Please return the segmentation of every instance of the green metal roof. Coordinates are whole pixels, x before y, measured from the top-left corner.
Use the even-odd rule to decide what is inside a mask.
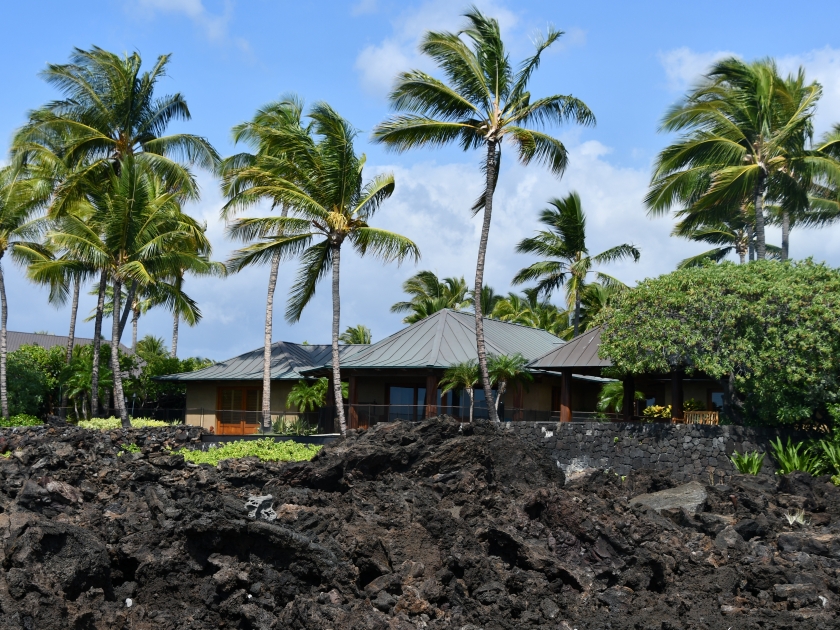
[[[549,352],[528,364],[530,368],[548,370],[556,370],[576,368],[598,368],[609,367],[613,364],[607,359],[600,358],[598,353],[601,339],[601,327],[600,326],[587,331],[560,347]]]
[[[341,361],[341,368],[423,368],[428,367],[445,368],[477,357],[475,337],[475,319],[473,314],[453,311],[446,309],[438,312],[372,345],[363,347]],[[529,361],[547,353],[563,344],[561,339],[543,330],[485,318],[484,323],[486,348],[489,354],[504,355],[522,354]]]
[[[326,344],[312,345],[305,345],[288,342],[275,342],[271,348],[271,380],[297,380],[303,378],[302,370],[319,366],[330,359],[331,346]],[[158,380],[189,381],[244,380],[261,380],[263,372],[263,349],[262,347],[197,371],[163,376]],[[339,345],[341,357],[346,356],[369,346],[353,345]]]

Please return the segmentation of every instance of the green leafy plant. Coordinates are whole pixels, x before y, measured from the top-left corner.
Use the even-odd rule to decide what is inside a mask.
[[[740,473],[745,474],[757,475],[760,471],[764,460],[765,453],[756,451],[740,454],[736,451],[729,457],[733,464]]]
[[[294,417],[280,416],[274,423],[272,428],[274,433],[281,435],[305,436],[315,434],[318,428],[311,425],[302,418],[298,417]]]
[[[824,439],[817,441],[814,445],[814,450],[818,453],[826,472],[835,475],[840,475],[840,443],[835,439],[829,440]]]
[[[683,406],[684,411],[705,411],[705,404],[697,399],[691,398],[684,401]]]
[[[8,419],[0,418],[0,428],[6,428],[22,426],[33,426],[42,425],[43,421],[36,417],[25,413],[21,413],[12,416]]]
[[[653,406],[646,407],[643,411],[643,416],[651,420],[656,419],[671,419],[671,406],[651,405]]]
[[[122,428],[120,419],[112,416],[108,418],[94,418],[90,420],[83,420],[77,424],[82,428],[96,430],[112,430]],[[132,428],[140,428],[163,427],[170,426],[170,423],[146,418],[132,418],[131,421]]]
[[[140,447],[134,443],[130,443],[126,444],[119,445],[123,451],[133,453],[137,453],[141,451]]]
[[[773,450],[773,456],[778,466],[777,474],[788,474],[795,471],[804,472],[815,476],[821,474],[823,467],[823,463],[819,455],[813,447],[803,442],[793,443],[789,436],[786,444],[782,444],[780,437],[777,437],[775,442],[771,440],[770,443]]]
[[[270,438],[265,438],[256,440],[239,440],[216,447],[212,447],[206,451],[183,448],[176,452],[183,456],[186,461],[198,464],[206,464],[217,465],[221,460],[249,457],[257,457],[263,461],[304,461],[309,460],[321,450],[322,446],[301,444],[291,441],[277,442]]]
[[[597,405],[597,412],[621,412],[624,398],[624,384],[620,381],[612,381],[607,383],[602,387]],[[640,391],[634,391],[634,400],[644,400],[644,394]]]
[[[840,486],[840,475],[835,475],[831,477],[831,482],[836,486]]]

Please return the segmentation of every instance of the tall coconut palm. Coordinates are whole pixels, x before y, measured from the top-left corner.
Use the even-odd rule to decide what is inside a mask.
[[[545,330],[565,340],[570,334],[568,311],[562,311],[545,299],[540,299],[539,292],[535,289],[526,289],[521,295],[510,292],[507,297],[499,299],[490,315],[494,319]]]
[[[326,103],[316,103],[306,115],[312,123],[306,127],[291,127],[279,130],[276,137],[277,154],[269,159],[278,164],[276,171],[253,177],[250,187],[240,193],[240,203],[247,203],[249,195],[271,199],[275,205],[285,205],[297,216],[238,219],[229,226],[227,234],[236,239],[253,243],[233,253],[228,267],[236,271],[247,265],[268,260],[278,251],[281,259],[301,256],[301,264],[286,308],[286,319],[291,322],[299,320],[303,310],[313,297],[319,280],[332,271],[332,351],[333,389],[336,402],[341,400],[339,343],[340,329],[340,261],[342,244],[347,240],[360,255],[371,254],[385,261],[401,261],[408,257],[419,260],[419,250],[411,240],[395,233],[370,227],[368,222],[394,189],[393,175],[380,174],[365,184],[363,177],[364,157],[356,155],[353,144],[357,132]],[[346,434],[346,423],[342,404],[336,408],[342,434]],[[225,210],[231,213],[236,207],[236,203],[229,203]]]
[[[525,383],[529,383],[533,381],[533,376],[526,368],[528,361],[523,355],[517,353],[513,355],[491,355],[488,365],[492,381],[497,385],[497,393],[494,403],[495,408],[498,410],[499,402],[504,395],[509,384]]]
[[[284,159],[283,130],[302,129],[303,102],[294,95],[289,95],[278,101],[270,103],[257,111],[252,120],[236,126],[233,130],[233,137],[236,144],[242,142],[254,149],[254,153],[243,152],[225,159],[220,166],[223,192],[230,200],[223,209],[223,216],[263,201],[269,201],[273,210],[278,204],[265,185],[285,180],[289,174],[289,162]],[[271,250],[269,256],[269,274],[264,329],[262,406],[263,428],[271,427],[270,388],[271,353],[274,299],[281,255],[280,249],[264,242]],[[288,217],[288,206],[281,202],[281,217]],[[264,257],[257,257],[247,263],[264,262]],[[282,238],[282,231],[271,236]]]
[[[159,278],[171,277],[184,268],[186,261],[197,256],[193,253],[185,253],[178,243],[190,239],[193,235],[184,223],[180,208],[178,191],[162,191],[155,181],[155,176],[132,158],[126,158],[121,164],[118,175],[112,173],[108,185],[98,192],[89,194],[92,211],[90,220],[84,221],[73,215],[65,215],[58,224],[59,228],[49,233],[48,237],[61,248],[74,252],[80,261],[99,266],[112,282],[113,297],[112,302],[111,367],[113,375],[115,405],[125,427],[130,426],[124,402],[118,350],[124,323],[120,315],[124,284],[131,285],[127,296],[132,300],[137,289],[155,284]]]
[[[827,156],[807,149],[806,143],[812,132],[812,118],[823,89],[816,83],[805,84],[804,71],[786,79],[781,77],[773,60],[767,59],[751,62],[731,58],[715,63],[703,82],[682,101],[667,112],[661,124],[662,131],[683,133],[677,141],[662,151],[657,159],[646,203],[652,216],[663,214],[675,205],[689,205],[699,210],[751,203],[755,214],[755,252],[758,259],[766,259],[767,247],[765,233],[765,202],[768,196],[783,196],[795,189],[806,190],[810,179],[824,172],[836,177],[839,168]],[[703,185],[698,193],[697,184],[704,177],[708,177],[708,185]]]
[[[10,166],[0,169],[0,262],[7,253],[24,264],[30,262],[33,254],[40,256],[49,256],[37,241],[40,228],[37,221],[33,221],[33,214],[39,209],[39,202],[44,200],[38,196],[36,188],[37,182],[22,176],[17,169]],[[4,418],[8,419],[9,415],[6,366],[7,352],[7,327],[8,309],[4,273],[0,265],[0,412]]]
[[[368,345],[372,343],[371,332],[369,328],[361,324],[357,325],[358,326],[349,327],[340,335],[339,340],[345,344],[351,344]]]
[[[189,107],[181,93],[156,98],[155,91],[158,80],[165,76],[170,55],[160,55],[150,70],[142,72],[142,58],[136,53],[122,57],[94,46],[91,50],[74,49],[68,64],[49,64],[41,76],[63,93],[64,97],[30,113],[28,122],[15,135],[11,151],[14,164],[30,163],[42,150],[57,147],[69,170],[67,176],[54,180],[54,193],[50,203],[50,214],[55,217],[63,215],[93,192],[100,192],[117,176],[125,159],[136,159],[159,180],[181,191],[185,198],[198,199],[198,188],[189,169],[183,162],[213,169],[219,156],[206,139],[190,134],[166,134],[170,122],[190,119]],[[106,271],[101,269],[94,336],[94,355],[92,371],[92,413],[96,416],[99,367],[99,350],[105,289],[111,280]]]
[[[548,228],[540,231],[533,237],[523,239],[516,248],[519,253],[539,254],[543,259],[519,271],[513,279],[514,284],[536,281],[536,288],[540,294],[550,296],[553,291],[562,287],[566,288],[568,309],[573,313],[573,336],[577,336],[580,330],[581,308],[581,298],[589,274],[593,273],[602,284],[621,285],[619,280],[600,271],[593,270],[593,266],[629,259],[638,262],[640,251],[632,244],[621,244],[593,256],[588,253],[586,233],[586,219],[579,195],[574,191],[562,199],[555,198],[549,201],[550,208],[542,210],[539,221]]]
[[[452,366],[446,370],[439,383],[442,395],[452,390],[459,391],[461,390],[466,391],[470,400],[469,421],[472,422],[474,415],[474,393],[475,387],[479,382],[481,377],[479,368],[475,359],[459,363]],[[492,396],[486,400],[492,400]],[[489,403],[488,408],[493,407]]]
[[[561,95],[532,99],[529,89],[530,79],[540,64],[542,53],[559,39],[563,33],[550,28],[545,37],[537,40],[535,54],[516,68],[511,63],[502,39],[498,22],[473,8],[466,13],[467,25],[461,32],[426,32],[419,49],[434,61],[446,77],[445,82],[416,69],[400,74],[390,98],[393,107],[404,112],[377,126],[373,134],[374,140],[399,151],[428,146],[442,146],[457,142],[464,150],[484,149],[484,193],[473,209],[484,212],[475,276],[474,295],[481,296],[486,252],[503,142],[507,139],[524,165],[534,161],[547,165],[554,175],[561,176],[569,162],[566,148],[560,141],[541,130],[547,124],[562,124],[571,119],[583,125],[594,125],[594,116],[583,102],[571,96]],[[488,373],[481,304],[480,300],[475,304],[476,342],[483,387],[490,400],[491,385]],[[495,410],[490,407],[490,418],[497,421]]]
[[[426,270],[417,273],[403,283],[403,291],[411,296],[410,300],[395,303],[390,310],[394,313],[412,311],[402,322],[410,324],[419,321],[440,310],[446,309],[461,310],[469,304],[467,285],[463,277],[449,277],[441,279],[432,271]]]

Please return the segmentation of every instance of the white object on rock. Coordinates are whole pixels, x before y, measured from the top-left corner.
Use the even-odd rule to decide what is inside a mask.
[[[133,603],[133,600],[130,598],[126,598],[125,603],[126,607],[128,608],[132,607]]]

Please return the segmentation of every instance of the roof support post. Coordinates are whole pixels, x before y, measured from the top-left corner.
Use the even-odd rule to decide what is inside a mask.
[[[349,428],[355,429],[359,427],[359,422],[358,413],[356,407],[358,400],[358,389],[357,378],[354,374],[348,377],[349,417]]]
[[[635,395],[635,380],[633,376],[628,374],[625,377],[623,381],[623,391],[622,418],[624,422],[628,422],[632,421],[634,415]]]
[[[426,398],[425,402],[426,408],[425,418],[435,417],[438,413],[437,403],[438,377],[434,373],[427,376],[426,381]]]
[[[562,371],[561,384],[560,417],[560,422],[571,422],[572,418],[572,400],[571,396],[572,382],[572,371],[569,369]]]
[[[673,369],[671,373],[671,412],[672,422],[682,421],[684,417],[684,403],[683,380],[683,372],[678,369]]]

